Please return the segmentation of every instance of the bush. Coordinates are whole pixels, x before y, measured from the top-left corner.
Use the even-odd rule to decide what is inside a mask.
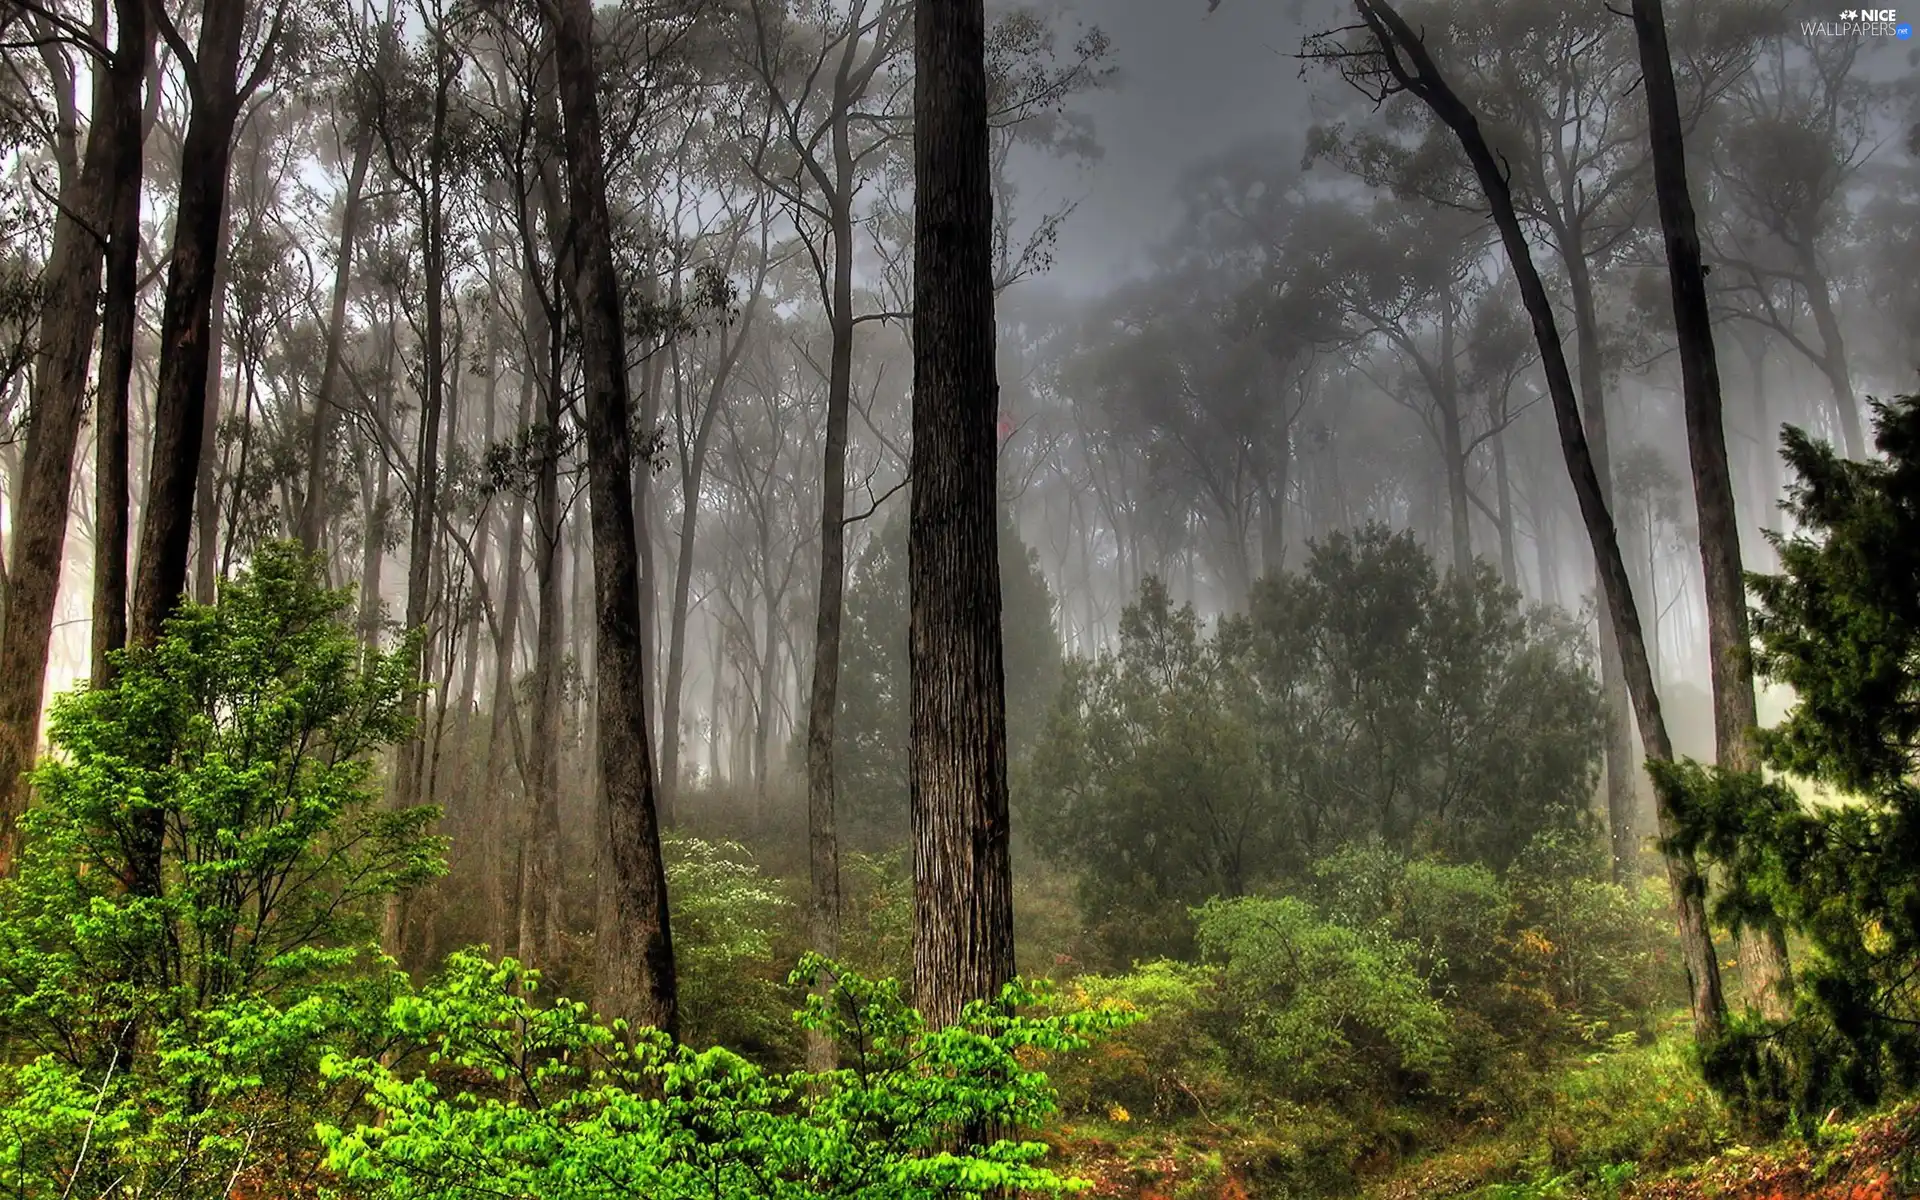
[[[676,946],[676,963],[685,1039],[695,1046],[726,1044],[757,1058],[792,1049],[791,1001],[775,964],[775,942],[782,920],[793,906],[760,871],[746,848],[738,843],[669,835],[664,840]]]
[[[1413,948],[1389,937],[1363,934],[1325,921],[1306,903],[1292,899],[1249,898],[1208,903],[1195,913],[1202,958],[1221,967],[1223,992],[1239,1020],[1238,1034],[1255,1068],[1295,1098],[1408,1094],[1421,1088],[1429,1073],[1445,1064],[1451,1051],[1448,1018],[1415,970]]]
[[[120,1195],[224,1198],[233,1179],[273,1158],[309,1151],[312,1119],[346,1102],[319,1074],[320,1044],[373,1049],[386,1045],[385,1010],[407,984],[372,941],[383,902],[439,871],[439,843],[425,834],[434,810],[393,811],[380,804],[371,779],[371,754],[405,734],[413,691],[412,645],[391,656],[362,646],[349,628],[350,594],[323,588],[318,563],[280,544],[263,549],[249,572],[223,586],[217,606],[184,605],[155,647],[123,654],[112,685],[57,698],[49,721],[54,754],[32,776],[39,804],[25,816],[18,873],[0,889],[0,1027],[12,1055],[0,1075],[0,1170],[22,1195]]]
[[[1144,963],[1125,975],[1081,975],[1058,999],[1065,1010],[1115,1011],[1128,1014],[1136,1020],[1087,1052],[1054,1059],[1051,1076],[1068,1111],[1108,1116],[1137,1113],[1171,1117],[1215,1111],[1242,1098],[1242,1086],[1231,1071],[1229,1046],[1235,1030],[1220,993],[1220,976],[1216,969],[1168,961]]]
[[[1045,1145],[1006,1137],[971,1145],[963,1131],[1030,1129],[1055,1111],[1046,1077],[1020,1064],[1020,1052],[1068,1050],[1125,1018],[1093,1012],[1027,1018],[1015,1012],[1040,997],[1011,985],[996,1003],[974,1003],[953,1027],[933,1031],[902,1001],[897,984],[868,981],[811,957],[790,983],[809,988],[823,973],[833,981],[829,994],[811,996],[801,1023],[831,1032],[848,1067],[826,1074],[769,1074],[727,1050],[677,1048],[649,1029],[629,1049],[623,1027],[598,1024],[580,1003],[534,1003],[535,978],[510,960],[496,964],[465,954],[453,957],[442,982],[396,1004],[392,1018],[455,1078],[402,1077],[371,1057],[330,1061],[329,1074],[359,1084],[382,1117],[378,1125],[321,1128],[329,1164],[364,1194],[384,1200],[476,1200],[508,1194],[533,1200],[844,1198],[848,1200],[946,1200],[1003,1190],[1054,1196],[1069,1190],[1069,1181],[1040,1165]]]

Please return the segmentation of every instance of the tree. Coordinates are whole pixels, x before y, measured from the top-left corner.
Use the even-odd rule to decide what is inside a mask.
[[[1672,761],[1673,752],[1650,666],[1636,604],[1603,484],[1583,424],[1551,300],[1536,268],[1507,175],[1482,132],[1475,112],[1459,97],[1430,56],[1422,39],[1385,0],[1354,0],[1365,31],[1358,49],[1325,38],[1312,53],[1336,64],[1350,82],[1380,98],[1404,90],[1419,99],[1458,139],[1490,208],[1539,345],[1563,453],[1596,561],[1601,587],[1646,753],[1655,762]],[[1688,974],[1695,1039],[1709,1046],[1721,1033],[1726,1010],[1705,907],[1705,881],[1692,854],[1676,844],[1671,798],[1656,786],[1655,803],[1667,873]]]
[[[83,159],[75,162],[72,146],[55,148],[62,174],[35,367],[29,432],[16,502],[14,540],[5,587],[4,621],[0,621],[0,873],[10,868],[15,825],[26,798],[21,778],[36,750],[52,623],[69,514],[73,464],[97,322],[103,248],[97,232],[112,220],[119,255],[130,252],[124,237],[126,198],[131,188],[137,217],[140,135],[138,116],[145,76],[148,39],[140,5],[115,5],[119,26],[114,51],[107,53],[104,5],[91,38],[74,39],[83,54],[100,54],[106,61],[95,66],[90,125]],[[76,129],[71,62],[59,38],[48,37],[44,52],[54,71],[67,129]]]
[[[1854,461],[1801,429],[1787,428],[1783,454],[1797,479],[1788,507],[1797,527],[1793,535],[1769,534],[1781,557],[1779,574],[1750,576],[1758,666],[1769,679],[1792,688],[1795,702],[1783,721],[1760,738],[1764,762],[1789,776],[1820,782],[1838,794],[1838,803],[1808,804],[1784,780],[1689,765],[1667,771],[1669,785],[1685,800],[1680,827],[1685,843],[1717,857],[1727,878],[1717,914],[1739,926],[1782,924],[1806,940],[1793,1010],[1783,1019],[1738,1023],[1706,1059],[1707,1078],[1762,1124],[1818,1126],[1833,1107],[1873,1104],[1890,1090],[1914,1086],[1920,1055],[1920,993],[1912,967],[1920,948],[1920,788],[1914,783],[1920,763],[1920,605],[1911,582],[1920,571],[1920,397],[1874,405],[1876,441],[1885,461]]]
[[[1488,565],[1443,574],[1411,534],[1374,527],[1314,544],[1301,570],[1263,579],[1246,616],[1227,619],[1206,637],[1191,607],[1174,607],[1164,585],[1151,580],[1123,617],[1118,649],[1072,665],[1028,770],[1022,819],[1041,851],[1082,871],[1082,907],[1118,959],[1168,950],[1184,937],[1183,905],[1304,883],[1307,866],[1351,841],[1377,840],[1394,851],[1507,867],[1540,832],[1576,829],[1595,780],[1597,736],[1603,711],[1579,627],[1552,609],[1526,610]]]
[[[677,993],[651,745],[647,729],[647,686],[632,481],[634,467],[623,305],[614,261],[592,44],[592,0],[544,0],[543,13],[554,46],[567,162],[567,192],[575,252],[575,302],[580,328],[592,529],[602,872],[606,901],[596,943],[595,1002],[601,1012],[674,1035],[677,1029]]]
[[[1683,384],[1683,403],[1705,587],[1717,757],[1721,765],[1736,772],[1756,769],[1752,738],[1758,724],[1746,613],[1746,596],[1733,488],[1725,441],[1719,376],[1700,240],[1686,173],[1685,125],[1676,88],[1662,0],[1633,0],[1632,12],[1641,61],[1656,196],[1669,268],[1674,319]],[[1741,958],[1761,1009],[1772,1018],[1786,1015],[1791,987],[1784,933],[1764,923],[1741,946]]]
[[[969,1001],[995,998],[1014,975],[1014,957],[1001,588],[997,545],[998,382],[996,376],[991,170],[985,16],[983,0],[921,0],[914,8],[914,386],[909,557],[910,814],[914,849],[914,996],[930,1022],[939,1027],[958,1021]]]

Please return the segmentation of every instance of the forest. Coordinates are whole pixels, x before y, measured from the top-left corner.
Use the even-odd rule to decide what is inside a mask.
[[[1121,1200],[1879,1200],[1920,1195],[1920,340],[1920,52],[1899,13],[1743,0],[0,0],[0,1194],[30,1200],[916,1200],[1083,1195]]]

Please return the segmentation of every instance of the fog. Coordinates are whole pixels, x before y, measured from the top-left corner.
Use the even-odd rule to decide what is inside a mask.
[[[902,974],[910,854],[913,578],[947,515],[909,522],[916,416],[916,174],[913,0],[626,0],[596,6],[591,97],[559,64],[560,8],[451,0],[163,3],[143,40],[139,1],[5,0],[0,138],[0,834],[38,799],[20,772],[88,751],[50,712],[163,646],[251,645],[284,684],[321,661],[281,662],[314,629],[340,634],[406,718],[341,754],[367,770],[353,785],[445,855],[365,903],[385,949],[418,978],[481,943],[583,994],[631,947],[613,906],[615,793],[645,798],[647,867],[698,897],[678,942],[696,977],[694,1029],[767,1062],[822,1062],[820,1040],[784,1029],[781,962],[808,947]],[[1780,454],[1788,426],[1851,462],[1875,460],[1876,400],[1910,393],[1920,361],[1920,42],[1907,24],[1807,0],[1675,0],[1666,9],[1675,117],[1652,116],[1634,22],[1595,0],[989,0],[985,54],[998,391],[969,394],[968,429],[996,423],[1002,705],[991,791],[1010,802],[1021,967],[1068,978],[1206,958],[1211,901],[1306,902],[1335,926],[1355,854],[1483,872],[1517,914],[1543,872],[1589,881],[1627,923],[1661,854],[1646,758],[1713,757],[1748,740],[1741,704],[1771,726],[1796,697],[1750,664],[1738,572],[1776,573],[1798,479]],[[1653,1023],[1676,994],[1669,950],[1638,949],[1589,1009],[1556,994],[1555,1030]],[[313,606],[273,637],[192,622],[257,602],[260,578]],[[209,728],[245,708],[203,680]],[[1402,1060],[1354,1078],[1416,1078]],[[606,598],[630,565],[638,599]],[[665,944],[665,900],[641,934]],[[1471,1018],[1504,1037],[1494,1002]]]

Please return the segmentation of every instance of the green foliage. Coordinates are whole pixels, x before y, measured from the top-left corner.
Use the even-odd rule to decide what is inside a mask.
[[[1174,606],[1164,586],[1150,579],[1123,617],[1118,650],[1072,665],[1027,776],[1023,814],[1042,851],[1084,870],[1086,918],[1113,961],[1184,951],[1190,931],[1176,916],[1183,906],[1303,882],[1306,866],[1352,840],[1374,838],[1396,853],[1506,866],[1541,831],[1577,829],[1595,781],[1602,707],[1578,628],[1544,609],[1529,613],[1483,564],[1467,576],[1441,575],[1411,536],[1372,528],[1356,536],[1337,535],[1315,548],[1303,572],[1262,582],[1247,617],[1227,619],[1208,637],[1191,609]]]
[[[1111,1115],[1174,1117],[1245,1101],[1247,1082],[1235,1076],[1230,1055],[1234,1023],[1221,994],[1219,971],[1211,967],[1163,960],[1141,964],[1123,975],[1081,975],[1059,999],[1071,1009],[1124,1012],[1136,1018],[1133,1024],[1084,1053],[1060,1057],[1049,1072],[1067,1106],[1075,1111]]]
[[[676,945],[676,960],[685,1039],[695,1046],[727,1044],[746,1052],[789,1042],[790,1023],[775,1017],[787,999],[775,966],[775,938],[783,918],[793,905],[756,865],[744,845],[670,834],[664,841]]]
[[[934,1031],[902,1000],[897,983],[868,981],[810,956],[791,983],[809,988],[822,973],[833,981],[829,994],[810,996],[800,1023],[832,1033],[846,1067],[828,1074],[769,1074],[724,1048],[694,1052],[644,1030],[630,1049],[620,1027],[597,1024],[583,1004],[534,1002],[535,978],[510,960],[497,964],[466,954],[453,956],[442,982],[395,1005],[395,1023],[429,1048],[435,1072],[403,1077],[370,1057],[334,1059],[328,1072],[363,1088],[382,1119],[378,1125],[321,1128],[331,1165],[363,1194],[388,1199],[515,1196],[544,1200],[840,1197],[897,1200],[982,1196],[1000,1189],[1050,1196],[1073,1190],[1073,1183],[1040,1165],[1045,1145],[1006,1137],[971,1145],[962,1131],[1030,1129],[1055,1109],[1046,1077],[1021,1064],[1022,1055],[1070,1050],[1126,1018],[1096,1011],[1035,1017],[1018,1013],[1040,997],[1015,984],[995,1003],[975,1002],[956,1026]]]
[[[350,594],[324,588],[318,564],[288,545],[270,545],[212,607],[185,604],[154,648],[125,653],[113,684],[56,699],[49,727],[55,753],[32,776],[39,804],[26,815],[18,873],[0,889],[0,1029],[10,1052],[0,1072],[0,1170],[27,1194],[225,1196],[232,1177],[306,1139],[310,1114],[338,1100],[317,1073],[319,1044],[379,1046],[385,1036],[380,1014],[404,981],[372,943],[373,919],[385,898],[438,872],[440,844],[426,834],[433,810],[387,811],[371,783],[372,753],[407,732],[414,646],[389,655],[359,645],[348,626]]]
[[[1204,959],[1221,967],[1223,988],[1240,1017],[1243,1042],[1262,1074],[1280,1081],[1290,1095],[1305,1098],[1371,1092],[1403,1095],[1446,1062],[1451,1052],[1448,1018],[1415,969],[1413,948],[1392,938],[1361,933],[1323,920],[1307,903],[1292,899],[1245,898],[1211,901],[1196,913],[1197,937]]]
[[[884,526],[853,568],[845,603],[839,713],[836,719],[836,774],[846,835],[869,845],[894,845],[905,840],[907,832],[908,634],[907,523],[904,508]],[[1054,622],[1054,600],[1035,552],[1024,545],[1009,511],[1002,509],[998,539],[1002,597],[1006,703],[1010,761],[1028,754],[1061,679],[1061,651]]]
[[[1794,1123],[1810,1129],[1830,1107],[1869,1104],[1920,1081],[1920,828],[1920,596],[1920,397],[1876,406],[1877,441],[1885,461],[1851,462],[1797,430],[1786,431],[1784,455],[1799,477],[1788,506],[1798,525],[1793,537],[1776,537],[1781,574],[1753,577],[1758,666],[1773,680],[1790,685],[1797,700],[1784,721],[1762,738],[1769,765],[1828,785],[1846,795],[1843,803],[1810,807],[1783,781],[1722,773],[1689,763],[1662,768],[1657,781],[1675,796],[1682,845],[1718,859],[1727,882],[1715,915],[1735,925],[1775,919],[1807,941],[1798,958],[1797,1009],[1783,1026],[1749,1018],[1734,1022],[1706,1062],[1710,1078],[1762,1128]]]

